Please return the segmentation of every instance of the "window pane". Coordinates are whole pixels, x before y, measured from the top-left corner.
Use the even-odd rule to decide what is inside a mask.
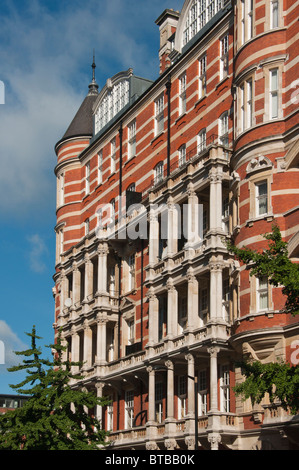
[[[272,93],[271,102],[271,118],[275,118],[278,117],[278,94],[276,93]]]
[[[278,71],[276,70],[272,70],[271,73],[271,91],[276,91],[278,88]]]

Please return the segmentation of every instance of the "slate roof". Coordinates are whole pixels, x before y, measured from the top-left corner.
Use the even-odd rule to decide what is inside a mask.
[[[97,94],[89,94],[85,98],[75,116],[64,135],[62,139],[63,140],[74,137],[81,136],[93,136],[93,127],[92,108],[95,101],[97,97]]]

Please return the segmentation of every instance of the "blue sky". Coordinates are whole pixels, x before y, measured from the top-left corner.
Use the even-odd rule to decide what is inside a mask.
[[[154,20],[167,8],[181,10],[184,0],[50,0],[2,0],[0,16],[0,79],[5,85],[5,103],[0,105],[0,237],[1,275],[0,340],[5,344],[5,364],[1,365],[0,356],[0,393],[14,393],[8,384],[19,382],[16,374],[7,372],[7,367],[20,361],[12,352],[23,350],[30,344],[25,332],[29,332],[35,324],[38,334],[43,337],[40,346],[53,343],[54,302],[52,294],[55,257],[55,238],[54,234],[56,185],[54,174],[56,159],[54,147],[64,133],[88,91],[92,71],[91,67],[93,48],[96,55],[96,78],[100,88],[116,73],[132,67],[136,75],[155,80],[159,74],[158,52],[159,46],[159,30]],[[50,356],[50,351],[45,349],[45,355]]]

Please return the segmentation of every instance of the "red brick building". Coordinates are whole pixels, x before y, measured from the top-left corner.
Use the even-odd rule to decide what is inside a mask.
[[[266,279],[255,279],[228,254],[224,239],[232,239],[237,245],[260,249],[266,244],[262,234],[270,231],[273,220],[278,222],[292,259],[298,259],[299,232],[298,153],[298,24],[299,2],[288,0],[186,0],[180,12],[165,10],[156,21],[160,34],[160,75],[154,82],[135,76],[131,68],[109,79],[100,92],[94,76],[85,99],[62,139],[56,144],[57,164],[57,242],[55,284],[55,325],[62,328],[71,359],[84,361],[85,378],[80,384],[111,398],[111,405],[97,412],[116,449],[193,449],[195,445],[203,449],[298,449],[298,421],[277,404],[271,406],[266,400],[253,410],[250,403],[235,398],[231,388],[243,378],[234,362],[244,357],[268,362],[281,359],[293,362],[298,356],[299,325],[297,319],[281,312],[285,303],[279,288],[272,288]]]

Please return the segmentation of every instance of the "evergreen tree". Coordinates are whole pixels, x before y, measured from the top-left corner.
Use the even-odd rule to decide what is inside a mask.
[[[26,378],[17,385],[9,385],[20,394],[28,397],[23,407],[8,412],[0,417],[0,450],[97,450],[104,447],[107,433],[101,429],[101,424],[91,413],[96,407],[107,404],[107,400],[98,398],[94,393],[70,386],[70,379],[82,379],[82,376],[72,373],[72,367],[82,366],[82,363],[63,361],[63,352],[67,349],[62,343],[61,333],[59,333],[56,344],[48,346],[53,352],[53,359],[51,360],[41,358],[42,351],[36,346],[36,340],[41,338],[36,335],[35,326],[31,333],[25,333],[31,337],[31,349],[15,353],[24,357],[23,364],[7,369],[11,372],[25,370],[27,374]]]
[[[276,287],[281,287],[284,295],[286,299],[283,311],[290,314],[295,315],[299,315],[299,265],[291,261],[288,256],[287,243],[283,241],[280,230],[277,224],[273,224],[271,233],[264,235],[264,237],[268,242],[268,248],[260,253],[256,251],[245,248],[239,248],[228,242],[228,248],[236,257],[250,268],[250,275],[260,277],[267,276],[270,284]],[[271,403],[278,400],[283,408],[290,408],[293,415],[299,412],[299,366],[281,362],[262,364],[259,360],[252,363],[242,362],[238,364],[241,368],[242,372],[245,377],[245,381],[234,387],[234,392],[246,399],[250,398],[252,403],[260,403],[267,392]]]

